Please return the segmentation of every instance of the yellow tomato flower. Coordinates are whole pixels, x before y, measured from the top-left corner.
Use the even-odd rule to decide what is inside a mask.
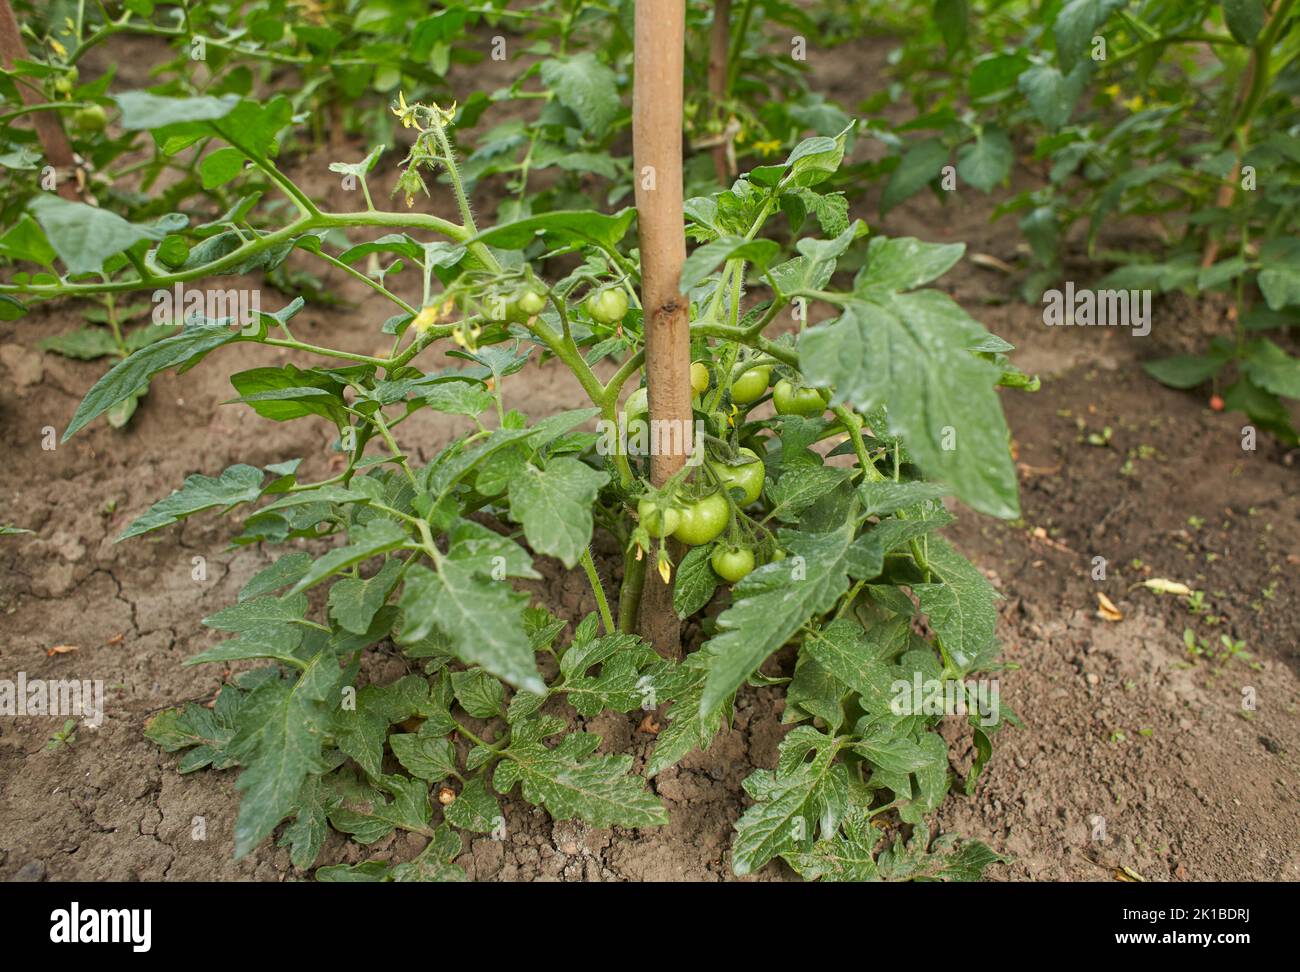
[[[781,142],[777,140],[767,140],[763,141],[755,141],[751,147],[765,157],[769,157],[780,151],[781,147]]]
[[[414,116],[414,109],[405,102],[404,93],[399,90],[399,105],[391,109],[394,114],[401,120],[403,127],[408,128],[412,127],[415,123]]]
[[[422,334],[438,322],[439,317],[439,311],[437,307],[431,305],[422,308],[413,320],[413,325],[418,332]]]

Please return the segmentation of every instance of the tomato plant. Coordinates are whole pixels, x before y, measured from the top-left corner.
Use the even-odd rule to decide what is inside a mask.
[[[319,879],[455,879],[461,832],[500,832],[506,796],[600,827],[663,826],[668,812],[646,781],[704,746],[728,723],[737,692],[772,679],[760,669],[786,645],[796,648],[778,764],[746,781],[753,803],[737,822],[731,866],[744,875],[779,857],[808,878],[897,877],[880,822],[909,825],[934,874],[974,877],[997,856],[977,842],[930,844],[925,822],[953,785],[941,719],[896,689],[918,677],[944,686],[997,668],[995,592],[984,576],[941,537],[949,494],[992,516],[1018,516],[1016,478],[996,386],[1027,383],[1005,356],[1011,350],[933,284],[963,257],[964,246],[870,235],[864,222],[828,217],[784,248],[772,223],[792,212],[843,213],[835,181],[854,125],[799,140],[785,153],[669,212],[696,244],[656,303],[679,317],[685,339],[677,372],[655,377],[655,347],[666,321],[646,311],[650,209],[549,208],[526,189],[501,220],[478,222],[456,142],[462,111],[400,93],[390,110],[407,138],[393,191],[408,207],[381,209],[369,182],[384,149],[330,167],[361,186],[355,209],[332,209],[295,180],[284,157],[298,117],[290,97],[227,89],[218,94],[142,91],[104,95],[118,113],[108,128],[149,137],[151,164],[207,187],[175,199],[160,189],[125,214],[27,189],[10,202],[4,253],[22,269],[0,285],[12,312],[48,300],[116,301],[132,294],[220,287],[220,276],[276,274],[292,257],[347,273],[390,306],[369,328],[392,342],[389,352],[363,353],[304,340],[295,330],[304,295],[236,321],[205,304],[127,352],[83,397],[64,440],[139,397],[153,375],[219,361],[223,349],[246,342],[285,352],[292,360],[231,373],[236,402],[268,421],[324,424],[334,439],[338,471],[316,481],[300,474],[304,456],[194,475],[131,522],[119,540],[146,535],[208,510],[238,515],[232,543],[281,550],[206,626],[229,637],[186,662],[236,667],[210,710],[191,704],[156,715],[146,733],[191,769],[240,767],[236,855],[248,854],[276,833],[299,869],[316,865],[328,826],[368,845],[400,829],[428,840],[413,860],[318,867]],[[682,659],[637,635],[637,610],[649,586],[661,584],[680,619],[722,602],[709,637]],[[601,739],[565,719],[669,706],[643,779],[628,755],[597,755]],[[513,585],[539,576],[537,556],[585,573],[598,609],[572,629]],[[511,377],[536,360],[571,373],[590,405],[539,417],[510,405]],[[667,379],[680,389],[698,457],[665,472],[654,444]],[[475,427],[423,462],[402,423],[424,409],[468,419]],[[605,83],[593,54],[541,67],[550,102]],[[394,645],[417,672],[383,685],[361,678],[364,655]],[[1005,706],[991,717],[970,712],[978,757],[963,785],[969,790],[989,755],[991,734],[1014,718]],[[590,550],[598,529],[625,553],[618,591],[608,590]],[[439,218],[411,205],[444,182],[459,217]],[[804,305],[824,307],[823,322],[791,332],[780,325]],[[651,449],[633,449],[617,434],[638,419],[650,430]],[[842,261],[860,268],[851,281],[836,272]],[[445,351],[456,367],[434,365],[433,352]]]
[[[1086,0],[1039,4],[1002,3],[979,12],[969,4],[929,0],[911,5],[913,15],[934,14],[900,50],[897,72],[918,112],[891,131],[876,133],[894,149],[880,207],[886,211],[924,189],[989,192],[1008,183],[1019,151],[1039,178],[998,205],[999,215],[1016,217],[1033,263],[1021,289],[1034,302],[1066,276],[1062,247],[1076,225],[1084,235],[1089,256],[1114,268],[1095,281],[1098,290],[1224,295],[1232,303],[1231,334],[1215,337],[1204,352],[1152,359],[1147,372],[1171,387],[1192,388],[1212,381],[1226,404],[1291,445],[1298,441],[1284,399],[1300,399],[1300,362],[1266,335],[1300,323],[1300,293],[1293,285],[1300,268],[1300,144],[1296,140],[1295,90],[1300,70],[1300,7],[1292,0],[1202,0],[1173,4]],[[1147,220],[1153,228],[1130,244],[1106,245],[1101,231],[1124,219]],[[947,61],[933,57],[937,46],[946,46]]]

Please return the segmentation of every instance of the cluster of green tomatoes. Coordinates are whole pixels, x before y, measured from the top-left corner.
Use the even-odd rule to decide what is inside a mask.
[[[766,476],[763,437],[754,434],[728,456],[714,455],[705,460],[691,485],[667,484],[663,490],[649,492],[638,501],[638,519],[650,537],[661,540],[670,536],[691,548],[715,543],[709,559],[713,569],[725,582],[736,583],[756,568],[759,558],[778,561],[785,556],[768,532],[743,512],[761,499]],[[779,378],[770,394],[777,414],[816,417],[826,409],[829,397],[824,391],[802,386],[787,378]],[[751,408],[766,396],[772,377],[772,365],[764,364],[742,369],[730,384],[730,400],[736,412]],[[647,390],[641,386],[630,395],[624,408],[628,427],[648,418]],[[697,407],[712,383],[709,368],[703,361],[692,362],[690,377]],[[705,446],[706,451],[722,452],[726,447]]]
[[[704,462],[693,469],[687,467],[661,489],[648,488],[637,501],[637,515],[644,532],[640,538],[660,541],[659,572],[667,579],[670,569],[662,542],[670,537],[689,547],[713,546],[709,556],[712,568],[725,582],[736,583],[762,562],[784,559],[785,553],[776,545],[774,536],[761,524],[762,514],[752,507],[761,501],[766,477],[764,435],[743,430],[738,443],[733,429],[745,425],[739,417],[770,397],[777,415],[816,417],[826,410],[830,396],[826,391],[802,385],[797,376],[773,378],[773,359],[734,364],[711,369],[704,361],[694,361],[689,371],[696,413],[705,413],[718,436],[706,436]],[[598,324],[612,328],[621,325],[629,309],[627,293],[618,286],[607,286],[590,292],[581,304],[587,315]],[[518,287],[490,317],[522,323],[545,310],[549,297],[535,282]],[[624,406],[624,427],[629,431],[649,419],[648,390],[643,385],[632,392]],[[725,387],[714,384],[714,373]]]

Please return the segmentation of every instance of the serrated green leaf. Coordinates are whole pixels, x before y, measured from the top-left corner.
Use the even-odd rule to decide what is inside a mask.
[[[1005,181],[1009,177],[1014,157],[1014,149],[1009,137],[1001,130],[989,128],[982,131],[973,142],[962,147],[958,152],[957,173],[968,184],[986,193]]]
[[[891,174],[881,197],[880,207],[882,215],[917,193],[927,185],[939,178],[942,167],[949,162],[949,149],[937,139],[926,139],[911,145],[904,153],[898,165]]]
[[[949,483],[960,498],[979,511],[1006,518],[1018,515],[1017,481],[1008,446],[1009,435],[995,388],[1001,369],[969,352],[986,332],[945,294],[932,290],[901,294],[871,289],[869,299],[848,301],[839,320],[805,330],[799,338],[800,361],[806,380],[818,386],[834,386],[836,399],[846,399],[863,412],[886,405],[891,431],[902,437],[927,476]]]
[[[235,784],[243,795],[235,828],[235,851],[237,859],[249,853],[287,816],[296,809],[299,792],[307,775],[322,772],[321,746],[328,729],[328,716],[324,701],[335,691],[341,675],[334,657],[323,652],[313,658],[295,682],[269,678],[249,693],[240,709],[238,728],[229,749],[245,768]]]
[[[237,759],[228,750],[235,733],[239,710],[245,694],[227,685],[220,692],[217,702],[211,710],[189,702],[182,708],[164,710],[146,723],[144,735],[167,752],[176,752],[183,749],[189,750],[182,758],[179,768],[180,773],[187,773],[210,766],[214,769],[224,769],[237,764]]]
[[[624,755],[591,756],[600,743],[600,737],[586,733],[572,733],[551,750],[539,742],[514,740],[504,752],[507,761],[497,768],[493,783],[501,793],[503,770],[507,783],[520,782],[525,800],[544,807],[556,820],[579,818],[594,827],[645,827],[667,825],[667,811],[655,796],[644,788],[641,778],[631,774],[632,757]]]
[[[777,855],[810,849],[819,828],[828,837],[838,826],[837,811],[843,800],[842,785],[845,780],[844,768],[834,762],[836,747],[830,738],[809,727],[801,727],[788,734],[781,745],[778,769],[775,773],[759,770],[745,780],[745,788],[756,801],[735,824],[736,835],[732,848],[732,869],[737,876],[744,876],[760,868]]]
[[[1263,248],[1260,255],[1261,269],[1258,276],[1258,284],[1271,310],[1278,311],[1290,305],[1300,305],[1300,239],[1292,238],[1270,240]]]
[[[771,515],[781,522],[790,523],[797,521],[801,513],[823,496],[853,475],[853,469],[822,465],[789,468],[770,488]]]
[[[573,568],[592,540],[592,507],[599,491],[609,480],[608,473],[593,469],[574,457],[563,456],[552,459],[543,470],[529,464],[509,485],[510,518],[522,524],[529,544],[536,552],[557,557],[568,568]]]
[[[894,673],[888,661],[906,645],[910,629],[910,618],[898,617],[865,630],[855,621],[840,618],[820,630],[808,632],[802,648],[834,677],[859,695],[866,711],[878,711],[887,708],[893,695]]]
[[[500,682],[482,670],[477,668],[464,671],[451,673],[450,677],[455,697],[463,709],[473,717],[484,719],[498,717],[504,714],[504,688]]]
[[[950,494],[950,490],[942,484],[921,481],[897,482],[887,480],[865,482],[858,487],[858,495],[863,505],[863,511],[866,516],[884,516],[920,503],[937,499]]]
[[[98,327],[83,327],[78,330],[45,338],[39,343],[39,347],[43,350],[79,360],[92,360],[118,354],[118,347],[110,332]]]
[[[393,734],[387,738],[394,755],[405,769],[414,776],[432,783],[440,782],[458,770],[454,746],[446,737],[419,732]]]
[[[394,520],[378,518],[351,532],[347,545],[332,550],[316,560],[300,580],[295,584],[290,593],[295,594],[306,590],[344,568],[360,563],[374,556],[394,550],[406,543],[409,538],[404,529]]]
[[[481,232],[475,241],[510,250],[524,249],[540,237],[544,237],[548,245],[589,244],[612,250],[625,236],[635,215],[635,209],[627,208],[609,216],[595,211],[554,211],[499,225]]]
[[[460,829],[480,833],[491,833],[496,829],[501,818],[500,807],[495,796],[489,792],[483,776],[477,776],[469,780],[453,802],[443,808],[444,819],[450,824]]]
[[[279,557],[276,561],[253,576],[240,590],[238,600],[243,601],[276,591],[295,583],[305,572],[312,561],[311,555],[305,551],[294,551]]]
[[[1112,12],[1126,5],[1127,0],[1069,0],[1058,14],[1053,27],[1059,61],[1063,70],[1070,72],[1092,44],[1093,38]]]
[[[332,731],[339,749],[358,763],[371,779],[379,779],[382,775],[383,749],[390,725],[417,715],[435,715],[438,708],[430,701],[428,681],[417,675],[410,675],[388,685],[367,685],[357,691],[352,706],[340,706],[333,712]]]
[[[117,542],[165,527],[197,512],[218,507],[227,507],[256,500],[261,494],[265,472],[252,466],[237,464],[226,469],[217,478],[196,474],[188,476],[181,489],[156,503],[146,513],[134,520],[116,540]]]
[[[779,541],[788,554],[787,559],[762,566],[741,580],[733,590],[734,604],[718,617],[719,633],[704,645],[702,652],[710,670],[699,708],[702,716],[713,711],[751,676],[769,655],[786,643],[811,617],[829,611],[848,588],[848,556],[854,534],[852,522],[848,522],[835,531],[818,534],[781,531]]]
[[[1067,75],[1055,66],[1043,65],[1032,67],[1021,74],[1018,81],[1019,89],[1025,96],[1035,116],[1047,128],[1054,131],[1067,124],[1086,85],[1088,70],[1085,64],[1079,64]]]
[[[698,612],[711,600],[719,582],[719,578],[710,565],[710,549],[706,546],[691,547],[677,566],[674,580],[673,599],[674,610],[680,619],[684,619]]]
[[[181,373],[194,365],[212,350],[242,338],[240,332],[222,323],[191,320],[177,333],[142,348],[117,364],[96,382],[79,405],[62,437],[64,442],[99,415],[138,392],[154,375],[173,367]]]
[[[328,812],[333,804],[333,798],[324,785],[321,777],[311,776],[305,782],[299,794],[299,806],[295,818],[285,829],[278,846],[290,848],[290,860],[295,867],[305,870],[314,865],[328,833]]]
[[[912,586],[920,601],[920,609],[929,615],[930,625],[941,642],[946,655],[959,674],[963,674],[986,656],[993,646],[997,617],[995,602],[999,595],[981,572],[940,537],[930,537],[928,544],[927,556],[930,568],[942,579],[943,584],[918,584]]]
[[[51,246],[73,275],[100,272],[104,261],[143,240],[160,240],[166,235],[171,222],[152,224],[137,224],[129,222],[110,210],[63,199],[53,193],[40,193],[29,205],[29,209],[39,224]]]
[[[831,837],[817,841],[810,850],[803,852],[786,852],[782,856],[800,876],[807,880],[819,880],[837,882],[860,882],[877,880],[878,874],[873,852],[884,834],[872,825],[870,815],[864,810],[859,810],[846,817],[842,824],[842,830]]]
[[[540,67],[541,81],[554,93],[561,104],[573,111],[584,129],[598,140],[605,137],[622,108],[618,94],[619,88],[614,73],[597,59],[593,52],[586,51],[563,58],[543,61]]]
[[[387,559],[379,572],[371,579],[345,578],[338,581],[329,589],[329,613],[345,630],[357,634],[364,634],[368,631],[376,613],[383,605],[396,584],[402,570],[402,561],[395,557]]]
[[[484,579],[472,569],[446,558],[435,572],[418,564],[407,571],[400,605],[405,618],[402,636],[403,643],[421,640],[435,627],[447,638],[450,647],[463,662],[482,667],[515,687],[541,695],[547,690],[536,669],[532,647],[523,627],[522,611],[529,598],[514,591],[508,584]]]
[[[1224,21],[1234,39],[1245,45],[1253,45],[1268,16],[1265,0],[1223,0],[1223,9]]]
[[[690,656],[670,674],[657,680],[656,689],[665,698],[674,700],[666,714],[668,723],[656,737],[655,747],[646,770],[647,777],[652,777],[674,764],[695,749],[706,749],[721,727],[728,714],[729,705],[723,704],[714,707],[707,712],[702,712],[700,704],[709,671],[700,664],[697,653]]]

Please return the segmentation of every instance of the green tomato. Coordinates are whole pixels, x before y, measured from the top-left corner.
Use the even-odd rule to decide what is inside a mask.
[[[671,507],[663,509],[653,500],[644,498],[639,500],[637,508],[638,516],[642,524],[653,537],[662,538],[674,532],[680,524],[681,516],[679,511]]]
[[[777,414],[789,414],[807,417],[816,417],[826,410],[827,400],[823,393],[814,388],[802,387],[797,389],[790,381],[781,378],[774,388],[773,399]]]
[[[680,512],[680,522],[672,535],[680,541],[690,546],[699,546],[710,542],[718,537],[726,528],[729,520],[730,510],[726,498],[720,493],[714,493],[692,504],[688,504]]]
[[[79,73],[77,67],[72,67],[62,75],[54,80],[54,85],[55,91],[61,95],[69,95],[73,90],[79,79]]]
[[[157,259],[166,266],[172,269],[178,269],[183,266],[190,254],[190,247],[184,238],[173,234],[164,238],[159,245],[157,251]]]
[[[98,105],[92,105],[76,110],[72,115],[72,125],[79,131],[89,133],[104,131],[107,125],[107,114],[104,108]]]
[[[642,439],[642,447],[649,449],[648,400],[648,393],[645,387],[635,389],[627,400],[624,409],[624,425],[629,442],[639,435]]]
[[[708,389],[710,380],[708,368],[701,362],[693,362],[690,369],[690,378],[692,389],[695,394],[702,394]]]
[[[770,378],[771,370],[769,366],[761,366],[745,370],[732,384],[731,392],[733,402],[740,404],[747,404],[755,401],[761,397],[767,389]]]
[[[515,302],[520,312],[529,317],[539,314],[546,305],[546,298],[532,289],[524,289],[518,295]]]
[[[753,461],[739,466],[728,465],[720,462],[711,462],[710,466],[726,489],[739,488],[745,493],[740,501],[738,505],[745,506],[756,501],[761,495],[765,474],[764,464],[753,450],[742,447],[738,451],[741,456],[751,457]]]
[[[639,387],[629,396],[624,407],[629,423],[632,419],[648,414],[648,390],[644,387]]]
[[[711,564],[715,572],[723,579],[731,583],[736,583],[751,572],[755,566],[755,557],[752,550],[745,548],[719,546],[713,552],[710,559]]]
[[[589,295],[584,304],[589,315],[598,322],[607,325],[614,325],[622,321],[628,309],[628,302],[626,294],[620,289],[610,288],[599,293]]]

